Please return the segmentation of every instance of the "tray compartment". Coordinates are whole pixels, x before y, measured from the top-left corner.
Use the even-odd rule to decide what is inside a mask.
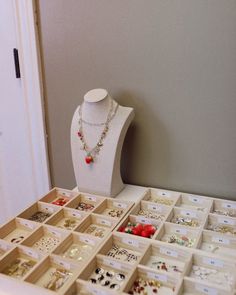
[[[211,283],[217,286],[226,290],[231,291],[235,289],[236,278],[234,273],[235,266],[235,262],[226,259],[220,258],[215,255],[199,253],[194,253],[192,257],[191,262],[188,267],[187,276],[191,277],[194,279],[199,281]]]
[[[166,220],[167,216],[170,214],[171,208],[171,207],[163,205],[156,203],[146,201],[142,201],[136,205],[131,211],[130,214],[132,215],[146,217],[144,218],[149,218],[154,219],[161,222]]]
[[[140,264],[166,274],[171,274],[183,276],[186,272],[188,264],[191,259],[191,252],[181,249],[176,248],[172,245],[167,245],[161,242],[155,241],[150,244],[146,252],[141,260]]]
[[[140,265],[132,274],[130,279],[124,288],[124,292],[130,294],[154,294],[156,293],[160,295],[174,295],[178,289],[182,281],[177,277],[172,276],[148,269]]]
[[[146,192],[143,198],[143,200],[161,204],[169,206],[174,206],[179,198],[181,194],[178,192],[166,190],[159,189],[149,188]]]
[[[178,295],[233,295],[233,293],[228,291],[217,288],[216,286],[211,284],[200,282],[190,278],[185,277],[177,294]]]
[[[101,214],[108,217],[121,219],[130,209],[133,205],[133,203],[132,202],[128,202],[121,200],[117,200],[109,198],[106,198],[94,211],[94,213]]]
[[[65,206],[65,204],[66,204],[78,195],[78,193],[73,191],[55,187],[50,192],[40,199],[41,202],[51,203],[52,204],[60,206]]]
[[[94,211],[97,206],[101,204],[104,199],[103,197],[88,194],[84,194],[80,193],[80,194],[64,206],[81,211],[90,213]]]
[[[197,247],[198,248],[204,251],[219,255],[223,257],[231,257],[235,259],[236,259],[236,238],[222,234],[213,232],[214,231],[203,230]]]
[[[38,203],[35,203],[31,206],[18,215],[18,217],[30,220],[35,222],[42,223],[46,222],[49,218],[59,210],[60,210],[60,207],[58,206],[45,203],[41,202],[36,202]]]
[[[148,246],[149,245],[145,242],[140,240],[134,237],[127,237],[119,233],[112,233],[105,243],[103,245],[99,252],[99,254],[110,257],[119,261],[132,264],[137,264],[140,260],[145,252]]]
[[[2,275],[6,275],[12,278],[17,279],[23,280],[29,273],[35,269],[40,260],[42,260],[43,256],[37,252],[32,250],[32,249],[26,247],[18,246],[11,251],[1,260],[0,267],[0,274]]]
[[[84,270],[79,276],[78,278],[88,282],[96,287],[97,285],[104,288],[104,290],[118,291],[122,291],[131,274],[133,269],[130,265],[110,259],[100,255],[97,255]]]
[[[51,291],[55,291],[61,293],[59,294],[64,294],[68,289],[79,274],[79,269],[78,271],[77,265],[64,260],[57,256],[51,255],[43,260],[25,279],[25,281],[34,285]]]
[[[213,199],[213,204],[212,213],[220,215],[232,217],[236,218],[236,202],[234,201],[225,200],[219,199]]]
[[[119,232],[123,234],[129,235],[133,235],[139,238],[155,238],[156,235],[162,223],[161,222],[154,219],[146,218],[142,216],[139,216],[129,215],[120,223],[116,229]]]
[[[87,213],[74,209],[64,208],[63,209],[59,211],[50,218],[49,217],[48,221],[45,223],[65,230],[75,230],[85,217],[88,216]]]
[[[88,235],[76,233],[72,233],[52,252],[56,255],[58,255],[65,259],[74,260],[72,261],[78,263],[81,265],[88,262],[91,257],[94,256],[97,251],[99,246],[100,246],[101,240],[97,238]]]
[[[206,214],[203,213],[196,210],[174,207],[176,208],[173,208],[166,221],[184,226],[196,228],[202,227],[205,225],[206,221]]]
[[[44,226],[39,227],[34,233],[22,242],[22,244],[28,247],[30,247],[42,253],[48,254],[52,252],[68,235],[70,233],[67,231],[62,231],[56,228],[49,226],[44,225]]]
[[[0,232],[0,239],[2,239],[8,242],[15,244],[20,244],[35,230],[38,226],[36,223],[26,220],[19,218],[15,218],[10,221],[1,227]]]
[[[223,234],[228,236],[236,237],[236,219],[230,217],[213,214],[209,214],[205,226],[206,229],[211,231]]]
[[[189,248],[196,248],[198,241],[200,237],[200,231],[196,229],[193,229],[189,227],[186,227],[179,225],[165,222],[163,225],[160,229],[155,239],[158,240],[168,243],[173,244],[176,246],[183,246]]]
[[[211,210],[212,210],[213,202],[213,200],[208,197],[197,195],[192,194],[182,193],[180,197],[177,201],[175,206],[187,209],[191,209],[196,210],[200,212],[207,213]]]
[[[103,239],[108,235],[115,226],[117,223],[115,219],[95,214],[91,214],[82,221],[80,225],[76,228],[76,232],[78,232],[88,234],[94,236],[98,238]]]

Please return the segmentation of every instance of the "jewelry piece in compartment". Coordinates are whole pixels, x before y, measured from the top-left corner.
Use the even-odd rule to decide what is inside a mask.
[[[170,271],[177,272],[182,273],[182,272],[178,267],[177,265],[172,265],[164,261],[155,261],[151,262],[151,267],[156,269],[159,270],[165,271],[168,272],[172,272]]]
[[[91,246],[87,244],[81,243],[76,243],[78,244],[74,244],[63,254],[63,258],[68,258],[73,259],[79,261],[85,260],[86,259],[90,256],[93,249],[95,249]]]
[[[90,234],[96,237],[103,238],[105,237],[107,229],[103,227],[98,227],[100,226],[94,225],[93,224],[89,226],[85,231],[85,233]]]
[[[93,210],[95,206],[91,204],[83,202],[79,202],[79,203],[75,209],[77,209],[83,211],[89,211]]]
[[[128,250],[124,248],[120,247],[117,245],[113,245],[111,249],[110,249],[106,255],[116,259],[119,260],[127,262],[135,263],[138,259],[138,255],[136,253],[138,252],[133,252],[132,254],[131,250]]]
[[[189,238],[186,236],[179,236],[174,234],[174,235],[169,236],[167,240],[168,243],[173,243],[178,245],[187,247],[192,248],[196,239],[190,238]]]
[[[52,202],[52,204],[60,206],[64,206],[69,200],[69,198],[65,197],[61,197],[57,199]]]
[[[122,215],[124,211],[121,209],[110,209],[112,210],[108,211],[108,215],[115,218],[120,218]]]
[[[124,281],[126,277],[125,273],[117,272],[115,270],[111,270],[105,269],[99,267],[95,269],[95,270],[89,279],[90,282],[94,284],[100,284],[101,286],[111,288],[109,289],[119,290]]]
[[[50,275],[51,279],[44,285],[45,288],[53,291],[57,291],[58,290],[62,287],[72,274],[72,273],[66,270],[67,269],[60,268],[56,268],[55,270],[50,273]]]
[[[43,252],[49,253],[60,241],[58,238],[49,236],[47,236],[40,238],[33,246],[33,248],[35,248]]]
[[[184,216],[177,215],[177,216],[173,218],[171,222],[182,225],[194,227],[198,227],[199,226],[199,222],[195,219],[187,217],[182,217]]]
[[[24,276],[36,263],[35,261],[29,259],[17,258],[8,266],[4,269],[3,273],[9,276],[16,278],[20,278]]]
[[[29,216],[29,220],[30,220],[41,223],[45,221],[47,218],[51,216],[51,215],[52,214],[48,213],[45,212],[39,211],[35,213],[30,217]]]
[[[159,203],[165,205],[171,206],[173,204],[173,200],[165,198],[157,197],[153,197],[153,196],[148,200],[156,203]]]
[[[139,209],[138,215],[145,216],[143,217],[155,219],[158,220],[163,221],[165,217],[165,215],[157,213],[156,213],[152,211],[141,209],[140,211]]]
[[[212,212],[216,214],[223,215],[232,217],[236,217],[236,210],[234,209],[229,209],[227,210],[215,210]]]
[[[13,238],[11,240],[12,243],[16,243],[16,244],[21,242],[25,237],[22,235],[21,236]]]
[[[123,232],[140,236],[147,238],[152,238],[157,229],[154,225],[150,224],[146,224],[144,225],[140,223],[134,223],[128,222],[127,226],[123,226],[119,228],[119,232]]]
[[[232,235],[236,235],[236,229],[235,229],[232,227],[228,225],[216,224],[209,224],[207,228],[209,230],[216,231],[214,232],[219,232],[225,234]]]
[[[212,269],[198,266],[194,265],[192,269],[192,276],[201,280],[206,280],[215,284],[230,285],[228,286],[232,287],[234,283],[234,276],[233,276],[229,273],[225,272],[221,272],[215,269]]]
[[[59,226],[62,228],[68,229],[69,230],[73,230],[76,225],[77,222],[75,218],[68,218],[66,219],[65,220],[63,226]]]
[[[131,289],[128,293],[129,294],[137,294],[146,295],[157,294],[162,285],[161,282],[160,282],[156,280],[152,280],[148,279],[138,278],[134,283]]]

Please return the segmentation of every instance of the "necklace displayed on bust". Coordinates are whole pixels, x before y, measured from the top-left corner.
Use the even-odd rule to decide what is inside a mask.
[[[113,100],[110,100],[110,105],[109,110],[106,121],[101,123],[94,123],[86,121],[82,118],[83,103],[80,107],[79,110],[79,119],[78,123],[79,127],[79,132],[78,130],[77,134],[82,144],[81,149],[85,151],[86,152],[85,161],[88,165],[89,164],[93,163],[96,157],[99,153],[101,148],[103,145],[104,140],[109,130],[109,124],[114,117],[116,113],[118,107],[118,103],[114,109],[114,104]],[[83,124],[86,124],[90,126],[104,126],[103,130],[96,145],[91,149],[88,146],[85,139],[83,128]]]

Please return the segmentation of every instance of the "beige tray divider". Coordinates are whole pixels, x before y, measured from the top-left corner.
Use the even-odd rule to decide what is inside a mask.
[[[3,225],[0,230],[0,239],[3,239],[13,231],[16,229],[16,220],[15,218],[11,220]]]
[[[24,240],[22,244],[28,247],[32,247],[44,234],[44,228],[45,227],[41,226],[28,237]]]
[[[45,224],[49,224],[53,226],[54,226],[64,217],[63,210],[60,206],[60,210],[51,216],[50,215],[49,219],[46,220]]]
[[[162,225],[160,227],[155,233],[152,239],[153,240],[161,240],[161,239],[165,233],[165,223],[162,223]]]
[[[58,246],[57,244],[57,247],[51,252],[56,255],[60,255],[66,251],[70,246],[73,242],[74,241],[73,234],[74,233],[70,233],[64,240],[65,241],[61,242]]]
[[[4,256],[5,257],[11,250],[12,250],[17,246],[15,245],[10,243],[5,241],[6,240],[0,240],[0,249],[5,253],[3,253],[1,257],[0,255],[0,262]]]

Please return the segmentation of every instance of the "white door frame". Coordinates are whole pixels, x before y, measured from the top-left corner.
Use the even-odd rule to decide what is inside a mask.
[[[32,180],[35,185],[36,194],[38,197],[48,191],[51,187],[49,168],[48,159],[47,138],[45,123],[42,76],[40,55],[35,4],[35,0],[12,0],[15,8],[16,22],[17,40],[18,46],[20,67],[22,83],[25,103],[27,110],[28,131],[29,137],[31,140],[31,155],[33,170]]]

